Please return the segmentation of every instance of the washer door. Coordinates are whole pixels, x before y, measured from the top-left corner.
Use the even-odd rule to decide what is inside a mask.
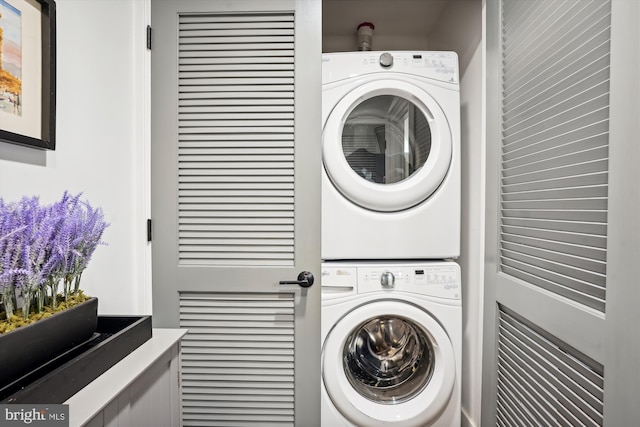
[[[385,79],[366,83],[349,92],[340,100],[329,114],[323,130],[323,160],[326,171],[333,184],[341,194],[355,204],[374,211],[389,212],[404,210],[420,203],[433,194],[445,178],[450,166],[452,154],[452,138],[447,119],[439,105],[427,92],[416,85],[401,80]]]
[[[377,426],[387,426],[396,424],[404,426],[421,426],[435,421],[448,404],[454,387],[455,375],[454,351],[448,336],[437,321],[426,312],[409,303],[392,300],[385,300],[366,304],[356,308],[348,313],[335,324],[325,340],[322,357],[322,376],[326,391],[337,410],[347,419],[356,425]]]

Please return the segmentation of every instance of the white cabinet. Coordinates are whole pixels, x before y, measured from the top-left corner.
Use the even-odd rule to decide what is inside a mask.
[[[186,331],[185,329],[160,329],[154,328],[152,338],[70,398],[64,403],[69,405],[70,427],[81,426],[93,427],[98,426],[134,426],[138,427],[149,426],[182,426],[180,374],[180,342]]]

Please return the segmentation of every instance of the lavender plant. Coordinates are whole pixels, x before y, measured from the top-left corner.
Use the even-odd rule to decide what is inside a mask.
[[[101,239],[104,231],[108,225],[104,220],[103,211],[99,208],[94,208],[86,201],[80,201],[81,194],[74,196],[65,191],[61,200],[50,205],[41,206],[37,197],[24,197],[17,203],[7,203],[0,197],[0,300],[8,319],[12,316],[20,300],[22,304],[22,315],[26,319],[34,305],[38,312],[43,312],[46,303],[55,309],[57,305],[59,284],[64,283],[63,295],[65,299],[79,292],[81,276],[97,246],[103,243]]]

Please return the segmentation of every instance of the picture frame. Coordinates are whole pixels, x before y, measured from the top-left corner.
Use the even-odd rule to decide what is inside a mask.
[[[0,17],[0,26],[3,36],[0,54],[0,142],[7,142],[44,150],[55,150],[56,144],[55,134],[56,124],[56,5],[55,0],[0,0],[0,14],[4,11],[5,18]],[[2,59],[3,51],[7,56],[12,55],[12,61]],[[7,44],[11,44],[12,50],[8,50]],[[5,71],[12,74],[8,78]],[[12,77],[15,73],[20,77]]]

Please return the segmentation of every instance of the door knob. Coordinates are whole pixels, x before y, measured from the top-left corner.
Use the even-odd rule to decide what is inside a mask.
[[[286,285],[295,284],[300,286],[304,288],[307,288],[313,285],[314,281],[314,277],[312,273],[307,271],[303,271],[299,273],[296,281],[280,281],[279,284],[282,285]]]

